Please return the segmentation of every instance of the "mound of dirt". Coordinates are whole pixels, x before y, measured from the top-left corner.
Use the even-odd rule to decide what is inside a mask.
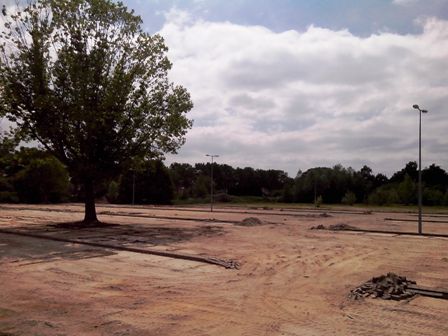
[[[338,223],[340,224],[334,224],[329,226],[328,229],[331,230],[335,231],[342,230],[354,230],[358,229],[357,227],[353,226],[343,223]]]
[[[354,230],[358,229],[357,227],[353,226],[343,223],[338,223],[340,224],[333,224],[326,227],[324,225],[320,224],[316,226],[311,227],[310,229],[313,230],[331,230],[335,231],[342,230]]]
[[[408,285],[416,285],[415,281],[407,279],[406,277],[398,275],[390,272],[386,275],[382,275],[378,277],[374,277],[370,280],[364,283],[350,292],[349,297],[355,300],[361,299],[366,297],[379,298],[387,300],[401,300],[408,299],[416,294],[408,290]]]
[[[320,224],[319,225],[311,227],[310,229],[313,230],[325,230],[327,229],[324,225]]]
[[[248,217],[244,219],[239,223],[236,225],[247,226],[252,226],[261,225],[263,224],[261,220],[259,218],[255,217]]]

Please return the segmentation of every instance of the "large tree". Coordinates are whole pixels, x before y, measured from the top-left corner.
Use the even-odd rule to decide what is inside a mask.
[[[85,194],[85,224],[97,222],[95,206],[95,187],[113,176],[133,162],[163,157],[164,152],[174,153],[185,142],[185,134],[192,124],[185,115],[193,106],[187,89],[169,83],[168,74],[171,64],[166,55],[167,49],[162,36],[146,34],[141,28],[142,20],[121,3],[108,0],[33,0],[14,13],[8,13],[8,7],[2,10],[5,23],[0,42],[0,115],[6,114],[29,140],[36,140],[68,167],[72,178],[82,184]]]

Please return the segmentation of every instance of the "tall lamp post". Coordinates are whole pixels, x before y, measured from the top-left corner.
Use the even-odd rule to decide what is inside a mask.
[[[210,188],[211,192],[210,201],[210,209],[212,213],[213,211],[213,166],[214,158],[219,157],[219,155],[211,154],[206,154],[206,156],[211,158],[211,177]]]
[[[419,105],[415,104],[414,103],[413,108],[419,110],[419,161],[418,182],[418,206],[419,210],[418,217],[418,233],[422,235],[422,183],[421,164],[421,127],[422,113],[426,113],[429,111],[422,109],[420,109]]]

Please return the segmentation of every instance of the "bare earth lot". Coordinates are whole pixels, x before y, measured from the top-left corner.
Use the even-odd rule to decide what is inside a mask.
[[[346,297],[350,290],[373,276],[394,272],[417,281],[420,286],[448,289],[448,237],[421,237],[408,235],[308,230],[311,226],[343,223],[365,229],[388,230],[397,232],[416,231],[415,214],[399,213],[365,213],[358,209],[347,212],[327,212],[328,217],[321,214],[326,210],[290,210],[219,208],[212,214],[205,208],[171,208],[98,206],[101,221],[120,225],[103,228],[77,230],[57,227],[53,224],[83,219],[82,206],[74,204],[56,206],[4,205],[0,207],[0,229],[10,229],[86,241],[236,260],[242,265],[239,270],[196,262],[9,234],[0,233],[0,336],[15,335],[314,335],[448,335],[448,301],[422,297],[397,302],[372,299],[353,301]],[[448,215],[427,216],[424,231],[448,235]],[[262,225],[248,226],[236,225],[249,216],[261,219]]]

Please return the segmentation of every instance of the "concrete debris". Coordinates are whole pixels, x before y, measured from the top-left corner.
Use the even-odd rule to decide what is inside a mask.
[[[417,283],[404,277],[391,272],[390,272],[386,275],[382,275],[378,277],[374,277],[370,280],[364,283],[350,292],[349,298],[356,300],[362,299],[368,297],[379,298],[386,300],[404,300],[412,297],[416,294],[407,287]]]

